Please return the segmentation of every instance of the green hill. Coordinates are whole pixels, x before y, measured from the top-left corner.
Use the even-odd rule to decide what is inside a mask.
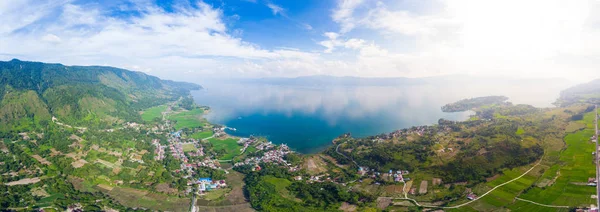
[[[164,80],[139,72],[135,72],[117,68],[96,66],[66,66],[59,64],[52,64],[37,62],[27,62],[14,59],[6,62],[0,61],[0,102],[1,132],[16,131],[33,127],[42,126],[54,116],[62,122],[69,124],[103,128],[111,125],[129,121],[142,121],[138,111],[189,95],[190,90],[201,89],[201,86],[194,84]]]
[[[597,79],[590,82],[582,84],[577,85],[567,89],[561,91],[559,98],[555,104],[559,106],[566,106],[571,105],[577,103],[583,103],[600,104],[600,79]]]

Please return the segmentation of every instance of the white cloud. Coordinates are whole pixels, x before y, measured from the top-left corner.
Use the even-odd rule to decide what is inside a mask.
[[[124,9],[138,10],[139,16],[130,18],[109,17],[97,4],[79,5],[67,0],[7,0],[0,3],[0,59],[6,60],[14,58],[79,65],[93,65],[104,64],[150,72],[161,77],[192,81],[199,76],[234,77],[301,76],[318,74],[377,77],[400,76],[417,77],[450,74],[502,75],[532,77],[567,77],[577,79],[597,78],[597,68],[600,64],[600,2],[583,0],[564,1],[556,0],[505,1],[485,0],[417,0],[380,2],[357,0],[338,0],[338,4],[331,12],[331,19],[340,25],[323,31],[322,40],[316,41],[322,47],[315,49],[265,49],[241,39],[244,29],[232,29],[226,22],[237,18],[226,17],[220,9],[201,2],[194,6],[177,5],[174,12],[167,12],[146,1],[138,1]],[[313,27],[300,20],[288,19],[296,26],[310,31]],[[270,3],[272,14],[285,15],[285,9]]]
[[[46,35],[42,37],[42,40],[47,42],[54,43],[60,43],[61,41],[60,37],[57,36],[53,34],[46,34]]]
[[[268,3],[267,6],[268,7],[272,10],[273,15],[281,14],[286,10],[280,6],[276,5],[272,3]]]
[[[355,27],[355,20],[353,15],[356,8],[361,5],[364,1],[365,0],[338,0],[338,7],[333,11],[332,18],[335,21],[341,24],[341,30],[339,30],[343,33],[347,32],[351,30]]]
[[[299,24],[305,29],[311,31],[309,30],[313,30],[313,27],[309,24],[303,23]]]
[[[358,50],[358,61],[367,53],[376,53],[381,56],[362,60],[370,67],[386,64],[378,74],[393,73],[404,75],[424,76],[446,74],[503,75],[531,77],[565,77],[575,79],[588,79],[597,76],[595,69],[599,64],[588,58],[600,58],[600,31],[598,30],[600,2],[583,0],[566,1],[554,0],[532,0],[528,1],[508,0],[504,1],[486,0],[475,1],[467,0],[435,0],[409,1],[405,5],[398,1],[372,2],[349,0],[338,0],[337,9],[332,12],[332,19],[340,24],[340,32],[346,37],[354,37],[353,30],[357,29],[370,31],[382,36],[373,40],[380,45],[375,49],[367,49],[364,44],[346,45],[351,39],[339,41],[339,37],[318,42],[326,48],[325,52],[332,53],[334,49],[339,48],[340,53],[352,49]],[[393,46],[401,49],[387,49],[380,46]],[[401,48],[409,45],[412,48]],[[356,8],[362,8],[359,13]]]

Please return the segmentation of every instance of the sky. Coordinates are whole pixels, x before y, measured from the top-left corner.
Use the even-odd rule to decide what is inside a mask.
[[[519,78],[564,78],[576,81],[587,81],[599,77],[600,49],[600,0],[380,0],[172,0],[162,1],[138,0],[1,0],[0,5],[0,60],[16,59],[76,65],[106,65],[142,72],[168,79],[191,81],[202,78],[241,78],[290,77],[318,75],[370,77],[421,77],[451,75],[504,76]]]

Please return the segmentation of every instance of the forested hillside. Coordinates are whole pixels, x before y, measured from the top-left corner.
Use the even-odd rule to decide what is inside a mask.
[[[142,109],[172,101],[188,94],[189,90],[200,89],[201,86],[189,83],[176,82],[163,80],[140,72],[135,72],[111,67],[91,66],[66,66],[59,64],[51,64],[36,62],[28,62],[15,59],[7,62],[0,62],[0,132],[19,131],[19,129],[30,129],[45,125],[53,116],[62,122],[73,125],[82,125],[101,128],[129,121],[141,121],[138,112]]]

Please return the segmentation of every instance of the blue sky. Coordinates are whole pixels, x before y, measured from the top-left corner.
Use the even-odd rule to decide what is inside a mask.
[[[376,77],[420,77],[457,74],[522,77],[563,77],[579,80],[597,77],[600,50],[600,1],[575,0],[571,1],[549,0],[532,0],[524,2],[516,0],[320,0],[180,0],[157,1],[148,0],[5,0],[0,2],[0,60],[18,59],[61,63],[69,65],[109,65],[143,72],[170,79],[193,81],[198,78],[263,77],[289,77],[313,75]]]

